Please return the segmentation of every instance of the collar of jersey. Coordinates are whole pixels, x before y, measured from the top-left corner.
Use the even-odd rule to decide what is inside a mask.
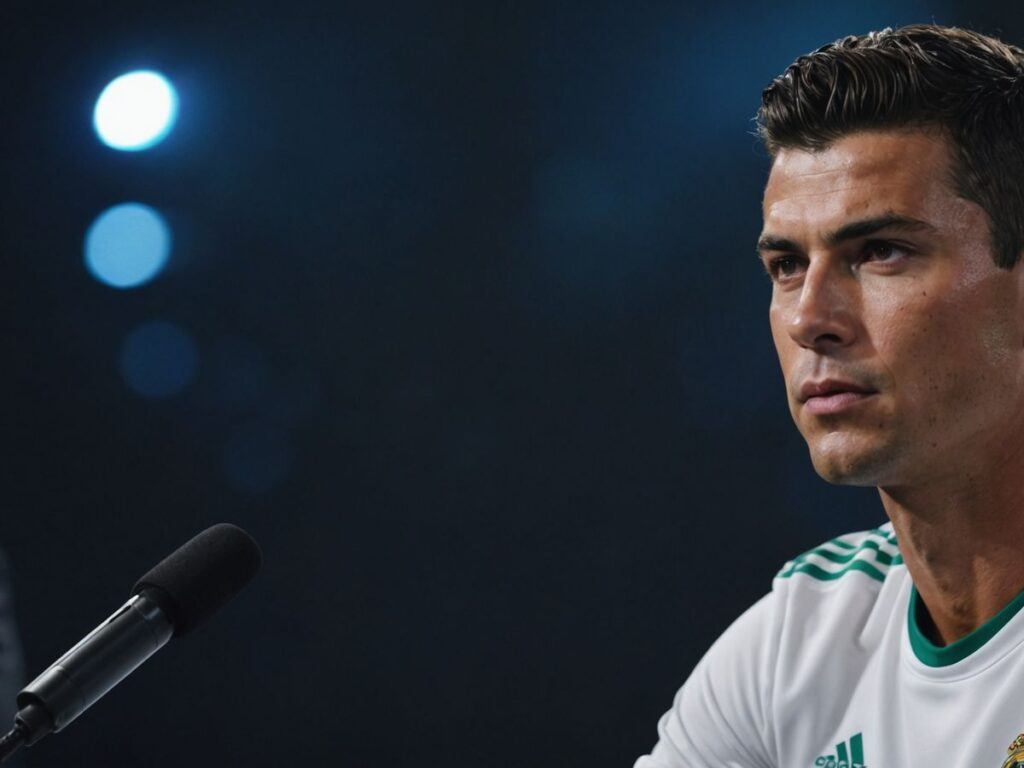
[[[998,613],[969,634],[946,646],[937,646],[922,633],[917,618],[920,600],[915,586],[911,586],[907,621],[910,644],[916,658],[923,664],[930,667],[945,667],[964,660],[977,651],[996,635],[1024,606],[1024,590],[1020,593]]]

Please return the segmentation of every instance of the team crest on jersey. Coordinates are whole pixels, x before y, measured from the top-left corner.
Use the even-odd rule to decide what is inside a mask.
[[[1001,768],[1024,768],[1024,733],[1020,733],[1007,749],[1008,756],[1003,764]]]

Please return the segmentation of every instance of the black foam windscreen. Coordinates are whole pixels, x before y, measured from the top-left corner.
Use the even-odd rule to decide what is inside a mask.
[[[262,554],[258,545],[248,533],[233,524],[221,523],[202,531],[167,557],[139,579],[132,589],[132,596],[144,591],[156,600],[174,627],[174,636],[179,637],[201,625],[241,590],[254,576],[262,564]]]

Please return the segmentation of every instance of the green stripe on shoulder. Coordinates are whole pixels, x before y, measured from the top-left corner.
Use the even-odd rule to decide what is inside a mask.
[[[832,581],[854,571],[863,573],[878,581],[883,581],[890,568],[903,564],[903,559],[899,551],[895,535],[883,527],[872,530],[849,534],[831,540],[794,558],[781,569],[775,578],[789,578],[797,574],[803,574],[820,581]]]

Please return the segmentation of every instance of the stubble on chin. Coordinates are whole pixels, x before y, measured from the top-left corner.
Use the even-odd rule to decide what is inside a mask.
[[[872,439],[873,436],[846,434],[836,431],[814,434],[808,441],[810,457],[816,473],[826,482],[835,485],[866,487],[876,487],[889,481],[895,471],[900,452],[895,445],[882,439]]]

